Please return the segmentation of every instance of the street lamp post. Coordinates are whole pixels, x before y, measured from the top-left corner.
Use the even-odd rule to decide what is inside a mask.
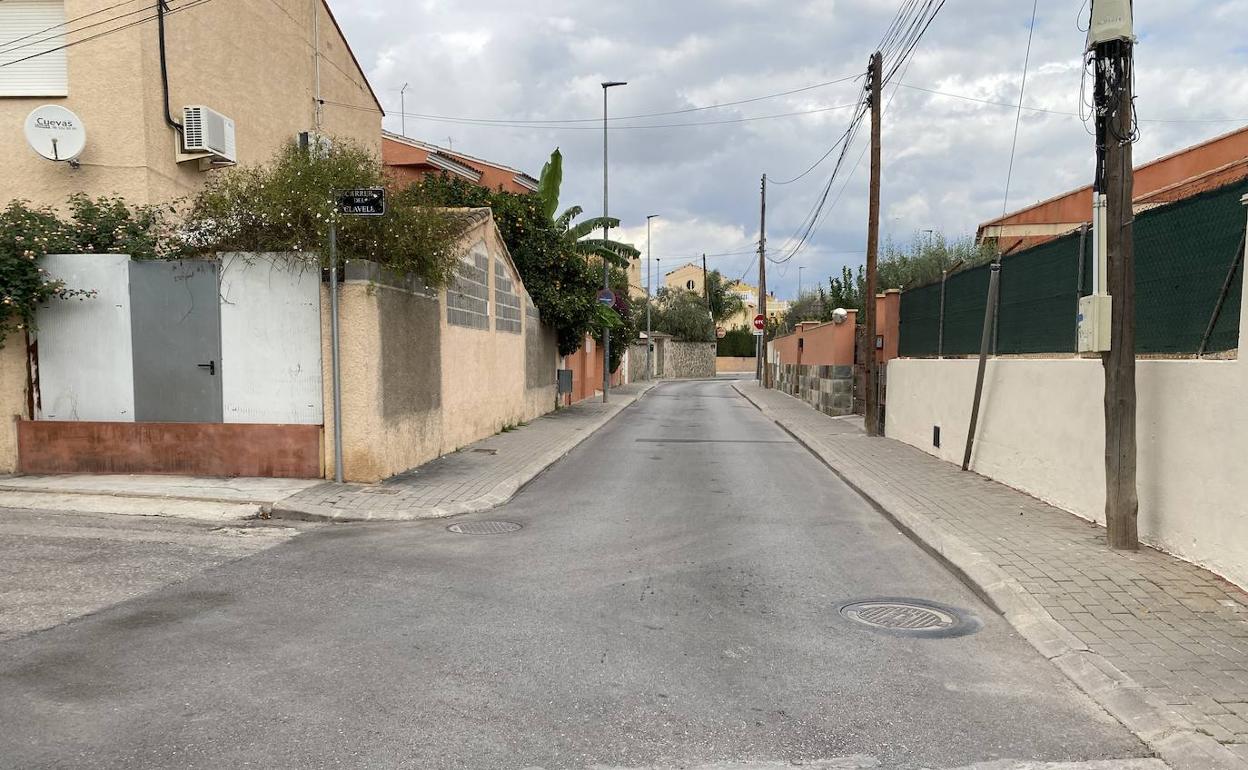
[[[609,88],[627,85],[625,81],[608,81],[601,83],[603,91],[603,143],[604,149],[603,162],[604,180],[603,203],[603,215],[604,219],[609,216],[608,199],[608,136],[607,93]],[[604,324],[603,344],[603,403],[607,403],[609,396],[610,366],[610,328]],[[604,290],[610,290],[610,262],[604,253],[603,257],[604,267]],[[603,222],[603,241],[609,240],[609,223]]]
[[[647,215],[647,266],[646,295],[647,299],[646,312],[646,335],[647,339],[646,362],[646,379],[650,379],[652,375],[652,341],[651,318],[652,291],[651,252],[651,220],[659,216],[658,214]]]

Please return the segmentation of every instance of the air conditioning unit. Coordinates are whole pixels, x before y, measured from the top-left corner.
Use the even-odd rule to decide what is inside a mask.
[[[193,160],[208,161],[210,165],[228,165],[236,163],[235,125],[233,120],[207,107],[200,105],[183,107],[182,153],[178,161]]]

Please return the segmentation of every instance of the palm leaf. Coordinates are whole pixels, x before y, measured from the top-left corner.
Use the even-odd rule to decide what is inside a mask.
[[[605,248],[613,253],[625,258],[636,258],[640,257],[640,252],[630,244],[623,243],[612,240],[594,239],[591,238],[578,241],[578,244],[589,244],[597,248]]]
[[[557,230],[562,233],[568,233],[572,221],[583,213],[583,209],[579,206],[572,206],[559,216],[555,223]]]
[[[568,236],[578,241],[597,230],[601,230],[605,228],[618,228],[620,223],[618,219],[609,217],[593,217],[577,224],[569,230]]]
[[[554,219],[557,211],[562,179],[562,156],[560,151],[557,147],[552,153],[548,162],[543,166],[538,185],[538,196],[542,205],[544,214],[547,219]]]

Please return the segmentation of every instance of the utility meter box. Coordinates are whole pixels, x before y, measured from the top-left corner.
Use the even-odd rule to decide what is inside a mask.
[[[1087,40],[1087,50],[1091,51],[1098,44],[1115,40],[1133,40],[1132,0],[1093,0]]]
[[[1108,295],[1093,295],[1080,298],[1077,318],[1078,340],[1078,349],[1080,353],[1109,351],[1111,347],[1111,319],[1112,297]]]

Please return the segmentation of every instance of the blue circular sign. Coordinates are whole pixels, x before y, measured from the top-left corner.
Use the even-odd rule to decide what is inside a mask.
[[[615,294],[609,289],[602,289],[597,294],[597,301],[606,306],[613,306],[615,303]]]

